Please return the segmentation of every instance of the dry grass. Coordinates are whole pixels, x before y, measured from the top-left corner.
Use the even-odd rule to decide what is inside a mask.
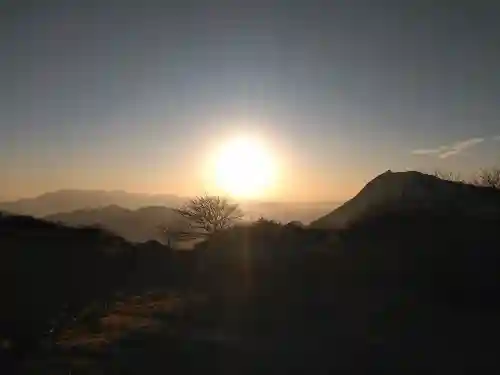
[[[103,368],[116,361],[120,362],[120,353],[129,345],[140,347],[152,337],[162,337],[167,339],[182,330],[181,322],[187,308],[187,304],[198,303],[204,300],[194,297],[188,297],[182,298],[177,295],[169,294],[150,294],[120,299],[109,305],[106,310],[99,311],[88,309],[73,324],[62,331],[58,336],[51,350],[40,354],[27,363],[26,374],[57,374],[70,369],[83,368],[85,373],[91,374],[98,373],[94,369]]]
[[[180,297],[171,295],[150,295],[148,296],[137,296],[117,301],[99,316],[93,318],[93,329],[89,329],[89,324],[88,319],[82,323],[77,322],[75,326],[68,328],[61,332],[56,342],[60,348],[66,348],[85,347],[97,349],[110,345],[131,333],[139,331],[150,331],[159,330],[167,323],[158,317],[175,316],[183,315],[184,302]]]

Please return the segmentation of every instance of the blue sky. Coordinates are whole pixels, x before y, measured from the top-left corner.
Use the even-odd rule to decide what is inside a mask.
[[[66,1],[40,2],[17,1],[3,6],[0,25],[0,172],[5,182],[0,188],[0,196],[24,196],[62,188],[89,188],[191,194],[204,189],[199,170],[213,143],[233,133],[257,133],[269,142],[283,166],[283,179],[272,199],[324,200],[348,198],[378,173],[388,170],[443,168],[468,172],[500,161],[500,105],[500,47],[499,7],[492,1],[232,1]]]

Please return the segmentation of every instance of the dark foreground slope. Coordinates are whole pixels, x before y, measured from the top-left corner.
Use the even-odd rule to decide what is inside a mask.
[[[99,373],[160,374],[171,372],[182,374],[207,373],[211,374],[370,373],[463,373],[498,372],[500,364],[497,338],[499,334],[500,251],[497,234],[500,218],[494,215],[472,216],[454,212],[424,209],[410,209],[370,215],[341,231],[329,231],[265,222],[220,233],[198,246],[191,259],[184,264],[183,272],[194,271],[184,280],[190,280],[189,288],[176,289],[175,301],[187,302],[175,312],[166,312],[176,304],[162,297],[144,297],[120,302],[102,314],[97,326],[75,325],[56,340],[58,351],[34,351],[36,358],[48,359],[29,369],[38,374],[77,373],[95,374]],[[128,321],[127,334],[118,334],[110,328],[110,321]],[[170,290],[175,280],[165,271],[164,290]],[[187,303],[194,293],[202,298],[195,304]],[[70,278],[73,288],[79,288],[78,278]],[[150,276],[156,274],[161,280],[161,273],[153,267]],[[117,270],[115,280],[123,280]],[[148,283],[142,282],[142,290],[146,290]],[[93,270],[92,264],[87,263],[87,270]],[[127,285],[137,284],[137,277]],[[96,350],[96,337],[101,345]],[[149,323],[142,323],[146,316]]]
[[[0,340],[5,350],[0,349],[0,360],[18,359],[35,350],[41,341],[49,338],[56,333],[60,324],[65,324],[72,316],[91,304],[103,305],[117,293],[136,293],[154,288],[185,284],[185,279],[175,268],[172,251],[156,242],[150,242],[140,245],[132,245],[121,238],[100,229],[92,228],[70,228],[25,216],[0,215],[0,292],[1,298],[0,321]]]
[[[500,221],[498,217],[472,218],[451,213],[412,210],[388,213],[368,218],[345,231],[335,233],[287,228],[255,228],[251,230],[224,234],[208,243],[206,251],[207,281],[224,306],[220,311],[230,326],[237,325],[244,342],[253,343],[243,353],[241,363],[250,364],[253,373],[264,371],[271,373],[325,373],[330,371],[399,373],[450,372],[468,370],[500,370],[496,353],[500,347],[496,340],[500,327],[496,317],[500,310],[498,295],[500,291],[500,249],[497,232]]]

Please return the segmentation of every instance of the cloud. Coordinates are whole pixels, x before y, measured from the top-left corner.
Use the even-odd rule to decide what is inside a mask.
[[[432,149],[420,149],[414,150],[413,149],[412,154],[419,155],[429,155],[442,153],[448,149],[448,146],[440,146],[440,147]]]
[[[463,141],[457,142],[451,146],[450,146],[448,150],[444,152],[439,155],[439,158],[446,158],[450,156],[456,155],[467,149],[468,149],[484,141],[484,138],[473,138]]]
[[[500,135],[496,135],[498,136],[494,136],[492,139],[496,141],[500,141]]]
[[[411,154],[418,155],[436,155],[440,158],[443,159],[459,154],[465,150],[475,146],[480,143],[484,141],[484,138],[476,137],[461,141],[456,142],[450,145],[443,145],[436,148],[430,149],[421,149],[413,150]],[[498,140],[500,140],[500,136],[499,135]]]

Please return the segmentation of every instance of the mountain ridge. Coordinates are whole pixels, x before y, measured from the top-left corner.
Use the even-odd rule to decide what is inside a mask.
[[[97,190],[61,189],[51,192],[47,192],[35,197],[18,199],[14,201],[0,202],[0,210],[18,214],[40,217],[63,212],[69,212],[86,208],[90,209],[103,207],[111,205],[115,205],[130,209],[136,209],[147,206],[177,206],[186,199],[172,194],[156,194],[134,193],[116,190],[113,191]]]
[[[311,222],[311,227],[322,228],[343,228],[369,214],[379,211],[395,209],[435,209],[439,208],[452,209],[475,214],[487,212],[492,209],[500,211],[500,192],[496,189],[485,187],[480,187],[464,183],[444,180],[437,177],[416,171],[394,172],[388,170],[370,181],[352,198],[331,212]]]
[[[59,213],[46,216],[42,219],[52,222],[74,227],[89,226],[97,226],[112,232],[131,242],[144,242],[152,240],[156,240],[161,242],[165,240],[160,228],[178,224],[183,222],[182,217],[171,208],[160,206],[154,206],[144,207],[134,210],[125,208],[115,205],[110,205],[101,208],[85,209],[81,209],[63,213]]]

